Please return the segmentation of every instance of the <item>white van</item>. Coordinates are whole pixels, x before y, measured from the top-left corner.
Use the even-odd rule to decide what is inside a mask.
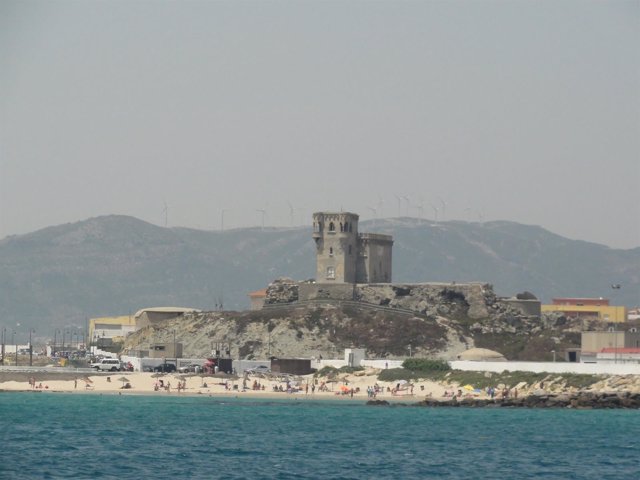
[[[111,358],[105,358],[99,362],[91,364],[91,367],[99,371],[118,371],[122,369],[122,366],[120,360]]]

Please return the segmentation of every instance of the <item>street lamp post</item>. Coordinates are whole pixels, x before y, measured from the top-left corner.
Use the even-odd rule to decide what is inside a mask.
[[[176,365],[176,369],[177,367],[177,360],[176,341],[176,331],[174,328],[173,333],[173,352],[175,357]]]
[[[15,366],[18,366],[18,353],[16,337],[16,331],[14,330],[12,334],[12,343],[14,344],[15,348]]]
[[[32,346],[32,333],[35,333],[35,329],[30,328],[29,331],[29,357],[30,355],[29,361],[29,365],[32,366],[33,347]]]
[[[57,334],[61,333],[59,328],[54,331],[54,343],[52,352],[52,356],[54,356],[56,351],[57,351]]]
[[[63,329],[62,332],[62,349],[64,352],[65,346],[65,340],[66,330]]]
[[[5,352],[6,334],[6,327],[3,327],[2,330],[2,347],[1,351],[2,357],[2,364],[4,365]]]

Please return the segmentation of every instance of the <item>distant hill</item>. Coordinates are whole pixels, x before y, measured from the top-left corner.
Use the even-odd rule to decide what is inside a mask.
[[[131,217],[113,215],[47,228],[25,235],[8,237],[0,241],[0,325],[11,327],[20,322],[22,326],[49,329],[69,325],[84,326],[87,317],[128,314],[149,306],[188,306],[206,310],[227,309],[241,310],[248,307],[247,293],[263,287],[274,278],[285,276],[298,280],[312,278],[315,272],[315,253],[310,227],[270,229],[253,228],[216,232],[179,228],[162,228]],[[511,295],[527,289],[546,302],[553,296],[601,296],[611,298],[613,303],[631,306],[640,303],[640,248],[619,250],[588,242],[569,240],[538,227],[508,222],[471,223],[456,221],[435,223],[411,218],[360,222],[360,231],[386,233],[394,235],[393,278],[399,282],[456,281],[481,281],[493,284],[498,295]],[[611,283],[622,284],[620,290],[611,290]]]

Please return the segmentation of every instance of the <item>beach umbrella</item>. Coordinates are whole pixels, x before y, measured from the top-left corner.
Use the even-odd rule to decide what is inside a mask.
[[[128,381],[129,379],[126,377],[123,376],[119,378],[118,381],[122,381],[124,387],[124,383]]]
[[[473,391],[474,389],[474,387],[468,384],[462,387],[466,390]]]

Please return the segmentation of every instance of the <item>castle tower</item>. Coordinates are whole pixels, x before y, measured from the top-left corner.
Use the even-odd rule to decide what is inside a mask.
[[[331,212],[318,212],[313,214],[313,235],[316,245],[317,255],[316,282],[321,283],[355,283],[357,276],[358,242],[358,214],[346,212],[335,213]]]

